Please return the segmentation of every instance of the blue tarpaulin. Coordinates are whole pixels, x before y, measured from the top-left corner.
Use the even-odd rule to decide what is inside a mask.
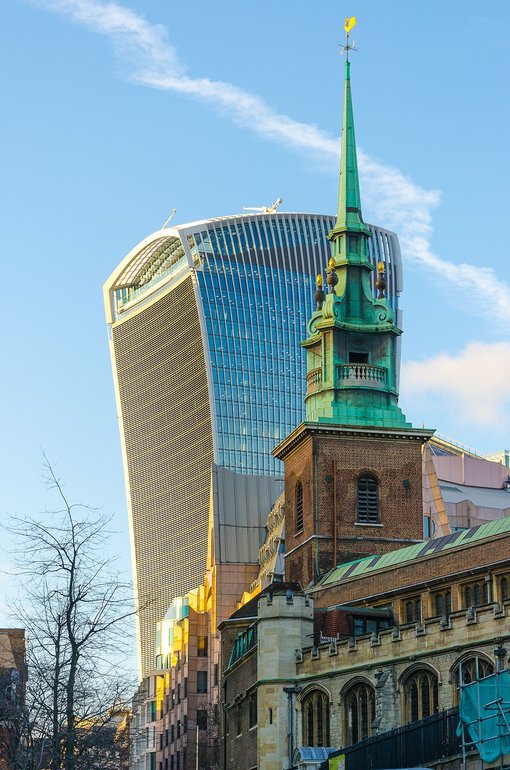
[[[509,670],[501,672],[470,683],[462,687],[459,709],[460,722],[458,732],[465,726],[483,761],[490,762],[505,754],[510,753],[510,675]]]

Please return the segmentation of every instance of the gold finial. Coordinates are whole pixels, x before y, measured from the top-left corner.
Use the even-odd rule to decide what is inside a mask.
[[[354,44],[351,45],[349,41],[349,36],[351,31],[356,24],[356,17],[346,17],[344,23],[344,29],[346,33],[346,41],[345,45],[341,46],[341,53],[346,53],[346,60],[349,61],[349,51],[352,50],[356,51]]]
[[[377,268],[379,275],[378,279],[376,281],[375,285],[378,290],[378,299],[385,299],[385,290],[387,285],[384,273],[385,273],[385,266],[382,260],[378,260]]]
[[[316,281],[316,291],[314,295],[314,298],[316,302],[316,306],[317,312],[321,310],[325,298],[325,294],[322,287],[323,285],[323,278],[321,274],[318,274]]]
[[[329,268],[327,278],[327,283],[329,287],[329,293],[335,293],[335,287],[338,282],[338,276],[336,272],[336,262],[334,257],[330,257],[328,265]]]

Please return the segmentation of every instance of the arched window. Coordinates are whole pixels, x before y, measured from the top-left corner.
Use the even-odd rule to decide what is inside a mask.
[[[494,667],[493,663],[482,655],[473,655],[456,664],[452,671],[452,681],[454,689],[454,705],[458,705],[459,701],[459,686],[460,688],[459,673],[461,674],[463,684],[467,684],[490,675],[494,674]],[[459,672],[459,666],[461,666],[461,672]]]
[[[420,597],[415,597],[406,601],[404,606],[405,612],[405,623],[413,623],[411,622],[420,623],[421,621],[421,601]]]
[[[302,701],[302,716],[303,744],[307,746],[327,747],[330,743],[330,739],[329,724],[330,720],[329,709],[329,696],[321,690],[313,690],[304,697]]]
[[[503,577],[500,581],[500,593],[501,601],[503,602],[508,600],[509,598],[509,586],[507,577]]]
[[[480,605],[489,603],[489,584],[485,580],[482,584],[478,583],[472,584],[465,586],[463,591],[464,595],[464,608],[482,606]]]
[[[448,591],[441,592],[434,595],[433,600],[433,610],[434,616],[439,617],[444,616],[449,617],[451,613],[451,590],[446,590]]]
[[[424,718],[438,711],[438,682],[436,674],[427,669],[417,669],[404,680],[404,709],[406,722],[413,722]]]
[[[378,486],[377,478],[369,474],[364,474],[358,477],[357,484],[357,509],[356,513],[358,522],[361,523],[375,524],[379,523]]]
[[[375,718],[375,693],[374,689],[370,684],[363,682],[358,682],[346,692],[344,699],[345,727],[345,738],[349,746],[370,736],[372,731],[372,724]]]
[[[303,487],[301,481],[298,481],[296,486],[295,495],[295,530],[296,534],[303,530]]]

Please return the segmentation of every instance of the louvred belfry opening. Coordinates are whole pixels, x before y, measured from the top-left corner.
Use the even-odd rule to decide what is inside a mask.
[[[376,479],[370,474],[365,474],[359,477],[357,487],[357,522],[362,523],[374,524],[379,523],[378,488],[378,484]]]
[[[303,489],[301,481],[298,481],[296,488],[296,498],[295,502],[296,508],[295,520],[296,524],[296,534],[303,530]]]

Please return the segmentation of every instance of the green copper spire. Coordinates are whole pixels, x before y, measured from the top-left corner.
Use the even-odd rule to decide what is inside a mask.
[[[346,60],[345,67],[344,100],[339,191],[337,214],[335,225],[329,236],[333,243],[333,256],[337,264],[346,261],[359,264],[364,262],[368,263],[366,256],[366,238],[370,237],[370,232],[362,219],[360,189],[354,123],[350,78],[350,62]]]
[[[332,243],[332,253],[327,272],[328,295],[324,295],[321,280],[316,293],[317,308],[308,325],[309,337],[303,344],[307,351],[306,421],[344,425],[412,428],[398,406],[398,384],[396,341],[401,332],[395,324],[393,312],[385,298],[385,266],[381,261],[378,266],[379,276],[376,285],[379,291],[376,299],[371,281],[373,267],[368,258],[368,242],[372,235],[362,218],[350,76],[350,64],[347,60],[345,67],[344,104],[338,210],[335,225],[329,236]],[[352,49],[347,39],[346,52]]]
[[[361,202],[357,158],[350,78],[350,62],[346,60],[345,68],[344,104],[341,155],[340,181],[337,216],[333,233],[341,233],[347,231],[369,233],[363,221],[361,211]]]

